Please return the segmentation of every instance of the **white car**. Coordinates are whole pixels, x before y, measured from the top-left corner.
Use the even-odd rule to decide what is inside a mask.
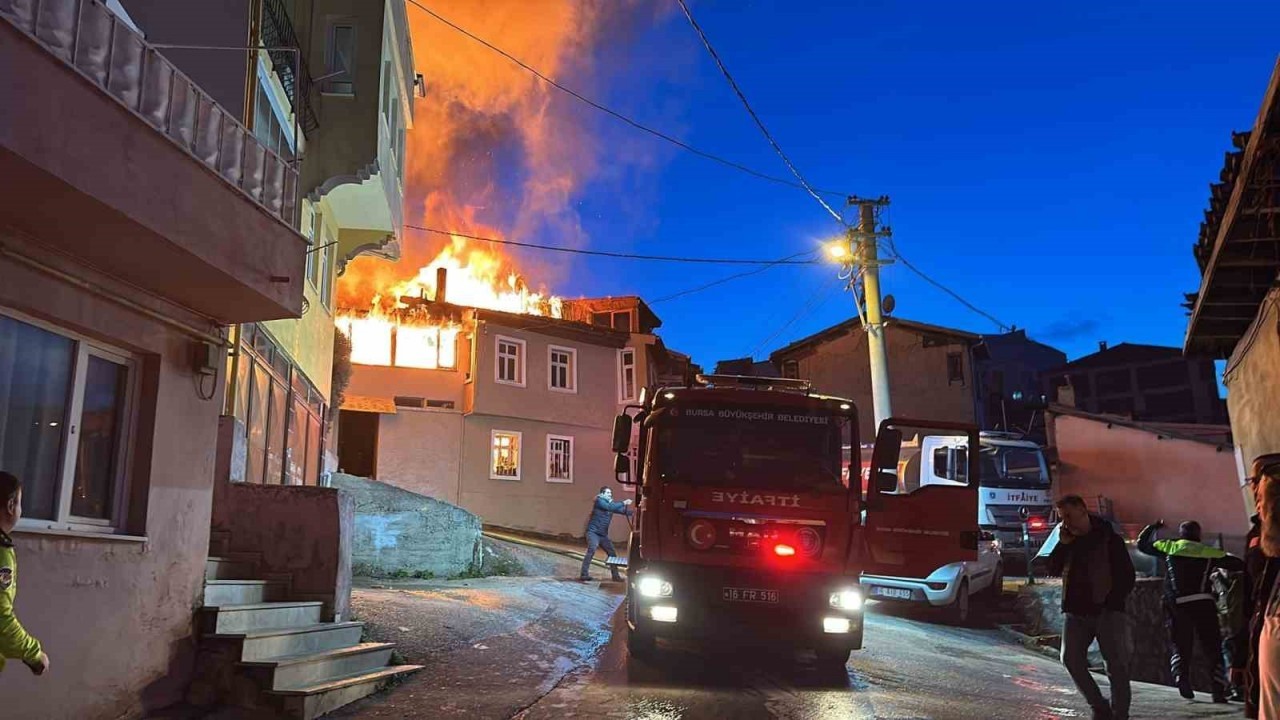
[[[925,604],[943,609],[949,622],[959,625],[968,624],[972,616],[973,599],[977,597],[994,604],[1003,590],[1004,574],[999,540],[989,533],[984,532],[979,543],[977,560],[972,562],[957,562],[940,567],[924,579],[902,578],[863,574],[860,580],[868,599]]]

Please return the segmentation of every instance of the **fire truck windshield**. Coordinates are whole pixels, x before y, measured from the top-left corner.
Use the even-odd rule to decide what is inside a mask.
[[[648,446],[650,470],[665,482],[679,482],[703,486],[798,492],[845,493],[840,470],[842,433],[848,421],[840,416],[768,409],[710,408],[673,408],[658,412],[652,422],[652,436]]]
[[[1049,479],[1042,466],[1043,456],[1039,448],[1028,448],[998,445],[989,445],[982,448],[980,462],[982,486],[1000,488],[1039,489],[1049,487]]]

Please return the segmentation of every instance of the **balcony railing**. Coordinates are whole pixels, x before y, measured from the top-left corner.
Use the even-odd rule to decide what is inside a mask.
[[[296,115],[301,118],[301,126],[304,133],[309,134],[319,127],[319,121],[312,101],[313,81],[305,62],[298,62],[295,54],[281,48],[301,48],[283,0],[266,0],[263,6],[262,40],[264,45],[272,49],[267,51],[276,73]]]
[[[0,16],[31,38],[217,174],[292,228],[297,226],[297,170],[257,141],[252,133],[98,0],[0,0]]]

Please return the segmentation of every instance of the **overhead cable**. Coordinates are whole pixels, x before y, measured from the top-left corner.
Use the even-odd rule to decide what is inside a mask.
[[[668,134],[635,120],[564,85],[499,47],[451,21],[416,0],[407,1],[440,22],[507,59],[549,85],[581,102],[618,120],[638,130],[669,143],[695,155],[760,179],[778,184],[805,190],[811,194],[818,193],[833,196],[847,196],[848,193],[829,190],[816,190],[803,181],[797,183],[787,178],[762,172],[737,162],[695,147]]]
[[[773,149],[802,187],[839,223],[844,224],[844,218],[828,204],[803,176],[775,139],[753,108],[706,35],[693,16],[685,0],[677,0],[688,21],[700,38],[704,46],[747,112]]]
[[[787,261],[808,255],[812,255],[818,252],[812,250],[799,253],[783,258],[761,267],[727,276],[705,284],[656,299],[650,302],[651,305],[669,301],[704,291],[736,279],[759,274]]]
[[[1011,326],[1007,325],[992,315],[966,300],[953,290],[931,277],[908,261],[897,249],[893,240],[890,236],[887,241],[894,259],[922,279],[948,295],[973,312],[987,319],[1006,332],[1012,330]]]

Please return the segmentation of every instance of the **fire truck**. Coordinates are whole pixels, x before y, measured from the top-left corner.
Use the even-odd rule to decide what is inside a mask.
[[[976,427],[899,419],[885,420],[876,439],[866,491],[847,479],[861,477],[861,457],[849,468],[842,448],[859,446],[857,411],[850,400],[816,394],[801,380],[704,375],[686,386],[648,389],[616,419],[613,435],[619,481],[637,487],[637,513],[629,549],[626,612],[629,651],[640,658],[653,653],[658,637],[705,640],[724,635],[778,640],[815,651],[821,665],[844,667],[851,651],[863,647],[865,592],[860,580],[863,574],[924,579],[939,567],[977,559],[977,488],[966,485],[930,486],[903,493],[898,477],[904,437],[917,441],[922,435],[967,436],[973,450],[979,445]],[[968,452],[974,478],[978,452]]]

